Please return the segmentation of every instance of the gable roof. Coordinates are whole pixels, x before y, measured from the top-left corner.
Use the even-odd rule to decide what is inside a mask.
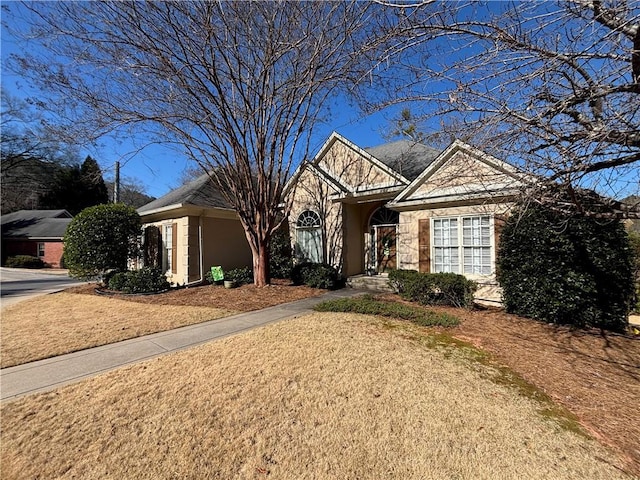
[[[411,181],[415,180],[433,161],[441,152],[440,150],[414,141],[404,139],[393,142],[380,145],[375,147],[365,148],[364,150],[387,166]]]
[[[414,179],[410,185],[396,196],[388,205],[392,207],[397,206],[402,202],[408,200],[411,195],[424,183],[433,175],[457,152],[462,151],[493,169],[500,172],[508,177],[512,179],[511,185],[495,185],[494,190],[503,194],[512,193],[511,190],[525,186],[528,180],[526,176],[515,167],[459,140],[455,140],[442,152],[435,158],[432,161],[428,167]],[[493,190],[485,187],[482,192],[475,194],[481,196],[493,193]],[[413,201],[421,202],[423,200],[418,199]],[[463,194],[463,192],[458,192],[458,194]]]
[[[317,166],[320,161],[337,140],[342,143],[359,154],[364,158],[383,171],[388,174],[402,184],[409,184],[410,182],[406,177],[370,153],[365,149],[363,149],[336,132],[334,131],[315,156],[311,163]],[[325,173],[330,175],[330,171]]]
[[[3,224],[19,221],[28,221],[49,218],[72,218],[72,215],[66,209],[58,209],[54,210],[21,210],[7,214],[3,214],[0,218],[0,224],[5,225]]]
[[[171,191],[165,195],[137,209],[139,214],[148,214],[160,210],[167,210],[184,206],[189,205],[208,208],[233,209],[220,192],[218,187],[210,177],[209,174],[205,173],[196,179],[178,188]]]
[[[7,238],[57,239],[62,239],[68,226],[72,219],[72,215],[67,210],[22,210],[5,215],[1,218],[2,237]]]

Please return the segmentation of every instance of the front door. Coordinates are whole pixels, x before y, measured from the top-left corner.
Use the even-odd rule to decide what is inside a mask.
[[[397,268],[396,247],[396,225],[375,226],[376,248],[376,269],[379,274]]]

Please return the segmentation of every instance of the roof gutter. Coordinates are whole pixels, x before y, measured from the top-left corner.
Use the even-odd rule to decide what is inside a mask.
[[[139,216],[145,216],[154,214],[158,213],[162,213],[168,211],[184,207],[186,205],[182,203],[178,203],[180,204],[175,204],[145,211],[142,212],[138,211]]]

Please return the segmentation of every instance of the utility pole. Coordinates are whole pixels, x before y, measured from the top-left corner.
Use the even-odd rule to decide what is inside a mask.
[[[119,203],[120,199],[120,162],[116,160],[115,167],[115,176],[114,187],[113,202],[115,203]]]

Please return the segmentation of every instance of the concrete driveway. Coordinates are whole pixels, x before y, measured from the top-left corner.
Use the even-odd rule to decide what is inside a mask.
[[[0,306],[4,307],[35,296],[56,292],[75,285],[85,283],[68,277],[66,270],[35,270],[0,267]]]

